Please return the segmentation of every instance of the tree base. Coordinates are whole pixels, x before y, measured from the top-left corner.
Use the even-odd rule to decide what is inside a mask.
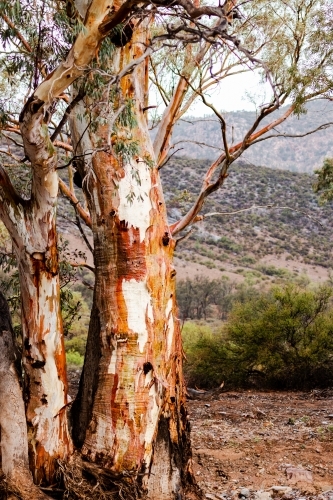
[[[59,464],[66,490],[66,499],[71,500],[143,500],[147,498],[147,494],[141,490],[135,478],[128,475],[117,475],[106,469],[101,468],[92,463],[88,462],[82,460],[79,454],[75,454],[69,462],[60,462]],[[183,495],[168,499],[170,500],[201,500],[204,498],[202,492],[193,480],[193,484],[186,487]]]

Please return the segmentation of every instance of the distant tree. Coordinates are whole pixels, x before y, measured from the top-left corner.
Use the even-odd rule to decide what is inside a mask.
[[[178,304],[180,311],[181,319],[206,319],[211,310],[211,306],[216,305],[218,297],[220,293],[220,288],[221,284],[220,280],[212,280],[204,276],[197,276],[192,279],[180,280],[177,285],[177,290]]]
[[[212,280],[204,276],[197,276],[192,279],[188,278],[181,280],[177,283],[177,290],[178,304],[182,320],[191,319],[207,319],[208,315],[214,313],[213,308],[215,307],[221,319],[226,319],[231,307],[236,291],[235,284],[224,278]]]
[[[314,184],[313,188],[316,193],[320,193],[320,198],[322,202],[332,201],[333,197],[333,158],[326,158],[323,163],[322,168],[314,171],[317,176],[317,180]]]

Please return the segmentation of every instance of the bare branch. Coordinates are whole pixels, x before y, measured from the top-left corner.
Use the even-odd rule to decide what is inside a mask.
[[[51,136],[51,141],[54,142],[57,137],[60,133],[63,127],[66,123],[72,111],[75,107],[83,98],[85,94],[81,88],[77,95],[68,106],[63,116],[52,135]]]
[[[182,241],[186,241],[190,236],[193,232],[193,229],[190,229],[185,235],[177,239],[175,244],[175,248],[176,248],[178,244]]]
[[[269,135],[251,142],[251,145],[255,144],[262,141],[272,138],[280,137],[289,138],[300,138],[305,137],[314,133],[318,131],[327,129],[328,128],[333,125],[333,122],[329,122],[324,124],[323,124],[318,127],[317,128],[302,134],[294,134],[282,133]]]
[[[87,226],[91,228],[91,220],[90,216],[84,209],[75,195],[68,187],[63,180],[59,178],[59,186],[61,190],[61,191],[69,200],[79,214],[80,216]]]
[[[65,150],[71,152],[73,151],[73,147],[70,144],[60,141],[55,140],[53,144],[57,147]]]
[[[78,210],[77,209],[76,205],[74,206],[76,213],[76,224],[88,248],[92,254],[94,253],[93,248],[88,239],[82,227],[80,219],[80,214]]]
[[[158,167],[158,170],[161,170],[170,160],[175,154],[185,148],[179,148],[172,153],[172,154],[167,157],[163,164]]]
[[[228,175],[228,171],[229,165],[237,159],[243,151],[251,145],[253,141],[257,139],[287,119],[294,110],[294,105],[291,105],[283,115],[250,136],[245,144],[245,140],[235,145],[230,147],[229,151],[231,156],[228,163],[225,152],[221,154],[217,160],[213,162],[207,171],[203,182],[201,190],[194,204],[185,216],[179,221],[170,226],[170,230],[173,235],[182,230],[190,224],[198,214],[202,208],[206,197],[210,194],[215,191],[223,185],[224,181]],[[216,170],[222,165],[220,173],[217,180],[211,184],[211,180]],[[262,112],[268,115],[268,109]],[[275,104],[273,104],[271,113],[275,108]]]
[[[189,140],[181,140],[179,141],[178,141],[173,144],[170,149],[173,149],[176,145],[184,143],[190,143],[198,145],[201,147],[206,147],[218,150],[219,151],[223,150],[223,148],[221,148],[201,142],[197,141]]]

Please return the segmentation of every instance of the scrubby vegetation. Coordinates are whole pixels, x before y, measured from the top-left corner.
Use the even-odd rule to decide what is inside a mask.
[[[184,244],[180,243],[177,247],[176,256],[185,260],[202,264],[209,268],[221,269],[232,266],[236,269],[247,269],[260,272],[252,278],[260,282],[268,276],[270,280],[281,278],[278,271],[271,268],[258,267],[259,261],[269,255],[304,264],[320,266],[327,268],[333,268],[332,237],[333,216],[332,203],[322,205],[313,190],[313,186],[316,181],[315,176],[278,170],[238,162],[230,168],[229,176],[223,188],[206,201],[203,213],[220,212],[227,215],[212,216],[193,226],[193,231]],[[170,159],[161,172],[165,195],[168,200],[170,221],[178,220],[189,208],[191,202],[200,190],[202,177],[209,164],[208,160],[193,160],[182,158]],[[264,207],[236,213],[235,212],[254,205]]]
[[[231,297],[232,307],[225,323],[212,325],[193,322],[186,323],[183,328],[184,346],[186,354],[185,371],[188,383],[193,386],[209,388],[219,385],[224,381],[226,387],[231,388],[251,387],[287,389],[309,389],[315,387],[325,387],[333,385],[333,288],[331,282],[316,287],[294,284],[273,287],[264,291],[254,290],[244,295],[236,290]]]

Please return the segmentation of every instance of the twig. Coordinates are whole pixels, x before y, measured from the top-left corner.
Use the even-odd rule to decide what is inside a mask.
[[[169,161],[177,152],[182,150],[185,148],[179,148],[175,151],[170,155],[169,155],[163,164],[158,167],[158,170],[161,170]]]
[[[70,115],[70,114],[76,105],[82,100],[85,95],[85,92],[81,89],[80,89],[78,94],[77,95],[68,106],[63,116],[55,130],[51,136],[51,140],[53,143],[61,131],[63,127],[67,121]]]
[[[74,206],[76,213],[76,224],[88,248],[92,254],[94,253],[93,249],[83,229],[80,218],[79,213],[77,210],[77,208],[75,204]]]
[[[190,229],[185,235],[177,239],[176,238],[175,247],[176,248],[178,244],[182,241],[184,241],[188,239],[193,232],[193,229]]]
[[[177,145],[181,143],[190,143],[195,144],[201,147],[206,147],[218,150],[218,151],[222,151],[223,149],[206,143],[190,140],[180,140],[173,144],[170,149],[172,149]]]

